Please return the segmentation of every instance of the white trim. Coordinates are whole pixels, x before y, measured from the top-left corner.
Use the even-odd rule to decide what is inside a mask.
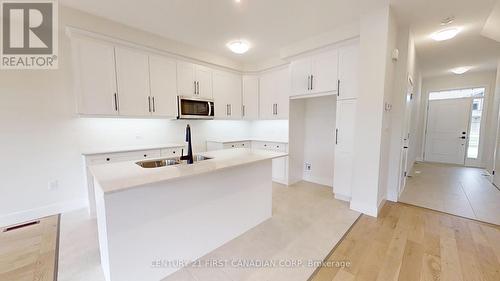
[[[21,211],[8,214],[0,217],[0,225],[2,227],[16,224],[21,223],[39,218],[53,215],[67,212],[87,207],[87,202],[86,198],[77,199],[68,201],[51,204],[36,208]]]
[[[350,207],[351,209],[365,214],[373,217],[377,217],[378,211],[378,207],[374,207],[366,206],[365,204],[353,201],[350,202]]]
[[[347,202],[350,202],[351,201],[351,197],[349,196],[338,193],[334,193],[334,195],[335,199]]]
[[[317,177],[309,175],[304,175],[303,178],[304,181],[310,182],[321,185],[328,186],[333,188],[333,181],[331,178],[327,178]]]

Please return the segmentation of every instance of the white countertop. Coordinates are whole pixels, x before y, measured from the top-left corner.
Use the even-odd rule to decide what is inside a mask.
[[[137,165],[135,161],[120,162],[108,164],[103,164],[90,166],[90,170],[101,187],[104,193],[111,193],[125,190],[131,188],[158,182],[168,181],[215,171],[241,165],[249,164],[260,161],[283,157],[289,155],[286,153],[254,149],[240,148],[221,150],[199,153],[194,153],[212,158],[189,165],[184,164],[154,168],[143,168]]]
[[[207,139],[207,142],[227,143],[237,142],[252,141],[268,142],[277,143],[283,143],[288,144],[288,139],[267,138],[252,137],[250,138],[223,138]]]
[[[169,148],[184,147],[185,145],[186,144],[164,143],[166,144],[147,145],[125,146],[117,147],[113,147],[100,149],[88,150],[84,150],[81,154],[86,156],[89,155],[104,154],[109,153],[130,152],[143,150],[160,149]]]

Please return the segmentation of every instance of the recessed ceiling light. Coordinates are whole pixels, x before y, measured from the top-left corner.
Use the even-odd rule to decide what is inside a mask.
[[[246,52],[250,49],[250,45],[247,41],[241,40],[236,40],[228,43],[227,46],[231,51],[237,54],[242,54]]]
[[[459,75],[465,73],[471,69],[471,67],[467,66],[463,66],[465,67],[458,67],[451,70],[451,72],[452,72]]]
[[[458,28],[447,28],[449,29],[445,29],[432,34],[431,37],[433,39],[436,41],[442,41],[451,39],[455,37],[460,31]]]

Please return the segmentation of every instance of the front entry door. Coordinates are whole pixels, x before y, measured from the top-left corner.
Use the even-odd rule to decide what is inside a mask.
[[[447,163],[465,165],[465,160],[468,128],[471,111],[471,100],[467,98],[456,99],[436,100],[429,101],[425,150],[425,161]]]

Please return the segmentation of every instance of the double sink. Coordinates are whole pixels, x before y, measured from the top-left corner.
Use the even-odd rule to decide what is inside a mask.
[[[167,166],[179,165],[183,164],[187,164],[187,161],[183,160],[180,160],[180,157],[177,157],[173,158],[158,159],[152,160],[147,160],[136,162],[136,164],[143,168],[157,168]],[[194,155],[193,158],[194,162],[197,162],[212,159],[212,158],[207,157],[200,155]]]

